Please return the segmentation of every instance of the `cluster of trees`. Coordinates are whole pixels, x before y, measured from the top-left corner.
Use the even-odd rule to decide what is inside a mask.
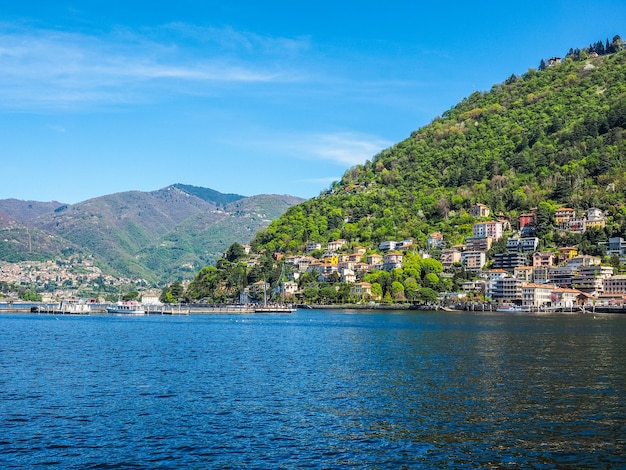
[[[181,301],[192,302],[221,303],[237,302],[241,293],[245,287],[260,280],[266,281],[269,286],[267,293],[268,299],[278,299],[281,295],[279,286],[289,272],[281,261],[277,261],[266,255],[262,257],[259,264],[248,270],[245,261],[247,257],[239,244],[234,243],[223,258],[213,266],[204,267],[185,290],[180,283],[174,283],[162,290],[161,301],[168,303]],[[453,276],[442,276],[442,265],[438,260],[430,258],[423,259],[418,253],[406,252],[403,267],[391,271],[377,270],[364,275],[362,280],[372,285],[372,299],[389,303],[402,302],[436,302],[438,292],[455,290],[468,276],[460,267]],[[342,303],[359,302],[367,299],[357,298],[351,294],[351,284],[341,282],[339,274],[334,272],[325,282],[320,282],[317,274],[306,272],[298,276],[298,285],[302,295],[301,300],[306,303]],[[254,297],[254,290],[249,290],[253,300],[262,300]],[[242,253],[232,258],[234,252]]]
[[[624,49],[624,43],[619,35],[615,35],[610,43],[607,37],[605,42],[599,40],[585,48],[580,49],[578,48],[570,48],[566,56],[568,58],[579,61],[580,60],[584,60],[588,58],[594,53],[601,56],[615,53]],[[542,62],[540,66],[540,70],[544,69],[546,65],[542,58]]]
[[[43,300],[41,294],[37,293],[35,285],[28,286],[22,285],[10,284],[5,281],[0,281],[0,298],[4,297],[7,293],[16,293],[19,299],[26,301],[30,301],[35,302]]]

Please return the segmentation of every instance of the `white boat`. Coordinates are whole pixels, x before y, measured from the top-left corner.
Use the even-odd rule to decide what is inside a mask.
[[[108,313],[128,315],[145,315],[146,311],[144,307],[139,303],[135,301],[121,301],[106,308]]]
[[[296,311],[296,309],[290,306],[282,304],[278,305],[268,305],[270,304],[254,308],[255,313],[292,313]]]
[[[91,313],[91,305],[82,299],[64,299],[57,305],[43,305],[35,307],[31,311],[40,313],[61,314],[71,314],[86,315]]]
[[[496,307],[496,312],[514,313],[525,312],[530,312],[530,308],[528,307],[524,307],[516,305],[503,305],[497,308]]]

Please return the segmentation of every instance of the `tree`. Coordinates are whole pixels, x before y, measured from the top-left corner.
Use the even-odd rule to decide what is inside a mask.
[[[373,299],[379,300],[381,299],[383,295],[383,291],[382,286],[378,283],[372,283],[371,286],[371,294]]]
[[[539,238],[544,237],[554,228],[555,224],[554,214],[555,212],[555,208],[553,205],[546,202],[542,202],[538,205],[537,214],[536,233]]]
[[[413,277],[409,277],[404,280],[405,294],[406,298],[410,301],[414,301],[417,298],[420,286],[416,279]]]
[[[230,262],[234,262],[245,256],[246,254],[244,247],[240,244],[235,242],[228,248],[225,254],[225,258]]]
[[[127,292],[122,296],[122,300],[125,301],[134,301],[138,299],[139,297],[139,292],[135,290],[136,291],[131,291]]]
[[[398,301],[404,301],[405,299],[405,295],[404,291],[405,291],[404,285],[400,282],[395,280],[392,284],[391,289],[393,300]]]
[[[615,35],[613,38],[611,46],[612,52],[618,52],[620,51],[624,48],[624,44],[619,35]]]
[[[438,299],[438,295],[436,291],[432,289],[427,287],[424,287],[419,290],[419,296],[422,301],[429,303],[435,303]]]

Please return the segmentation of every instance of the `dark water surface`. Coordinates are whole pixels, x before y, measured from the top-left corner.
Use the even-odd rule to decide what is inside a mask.
[[[438,313],[363,313],[299,311],[293,315],[194,315],[186,317],[145,317],[0,315],[0,468],[62,467],[67,468],[356,468],[572,468],[589,467],[611,468],[626,467],[626,316],[460,314]]]

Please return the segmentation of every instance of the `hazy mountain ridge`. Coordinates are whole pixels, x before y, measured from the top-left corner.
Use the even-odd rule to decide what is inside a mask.
[[[265,226],[292,205],[303,200],[295,197],[267,195],[246,197],[231,194],[225,195],[213,190],[180,184],[149,192],[131,191],[112,194],[69,205],[55,202],[47,203],[9,199],[0,201],[0,222],[4,241],[0,242],[0,259],[5,261],[42,260],[63,256],[63,250],[92,254],[99,265],[107,272],[130,277],[140,277],[150,280],[191,277],[199,267],[213,262],[232,242],[247,243],[259,229]],[[185,188],[191,188],[195,194],[186,193]]]

